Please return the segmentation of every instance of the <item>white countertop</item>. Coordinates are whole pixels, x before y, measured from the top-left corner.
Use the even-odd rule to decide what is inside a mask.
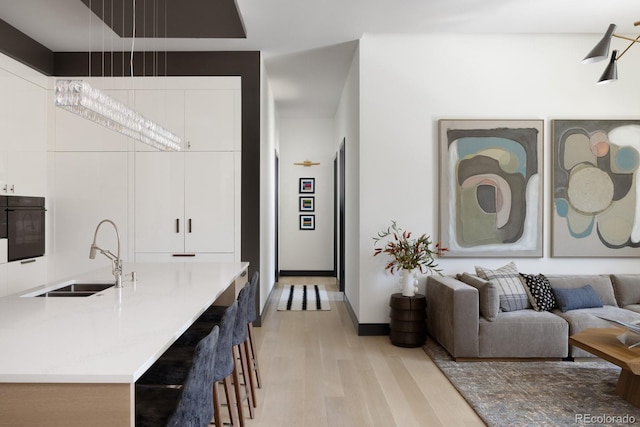
[[[249,263],[139,263],[124,265],[124,272],[137,271],[137,284],[124,279],[122,289],[111,288],[89,297],[28,298],[20,296],[57,287],[63,280],[0,299],[0,382],[43,383],[134,383],[152,364],[234,280],[246,272]],[[80,274],[72,279],[101,280],[112,280],[111,269],[105,268],[92,273]]]

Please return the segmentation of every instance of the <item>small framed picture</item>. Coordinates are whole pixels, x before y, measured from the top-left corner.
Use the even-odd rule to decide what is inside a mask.
[[[300,230],[315,230],[315,215],[300,215]]]
[[[307,193],[311,194],[315,193],[315,178],[300,178],[299,181],[299,193]]]
[[[314,212],[315,210],[315,197],[313,196],[303,196],[299,197],[299,211],[302,212]]]

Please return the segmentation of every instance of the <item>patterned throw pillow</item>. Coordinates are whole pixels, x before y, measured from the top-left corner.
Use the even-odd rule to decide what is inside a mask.
[[[525,309],[530,307],[529,300],[525,289],[514,261],[510,263],[498,269],[493,270],[482,267],[476,266],[475,269],[478,276],[495,284],[498,289],[500,296],[500,309],[504,312],[520,310]]]
[[[525,284],[529,291],[531,304],[536,311],[549,311],[558,307],[550,284],[547,278],[543,274],[533,275],[520,273],[523,278],[524,278]]]

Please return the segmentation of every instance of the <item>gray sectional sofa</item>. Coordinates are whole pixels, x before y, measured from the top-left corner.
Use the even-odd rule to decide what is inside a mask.
[[[594,291],[601,302],[601,307],[575,308],[563,312],[558,308],[538,311],[530,304],[527,308],[508,311],[501,311],[500,290],[495,287],[491,280],[486,280],[473,274],[465,273],[454,276],[429,276],[427,283],[426,295],[427,301],[427,321],[429,334],[437,341],[456,359],[475,358],[557,358],[592,357],[589,353],[569,345],[568,340],[569,336],[587,328],[600,327],[615,327],[612,323],[601,319],[597,316],[628,322],[640,321],[640,274],[614,275],[550,275],[546,278],[554,293],[562,291],[584,289],[587,284]]]

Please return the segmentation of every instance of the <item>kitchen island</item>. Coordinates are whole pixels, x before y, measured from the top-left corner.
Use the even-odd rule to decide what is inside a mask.
[[[211,304],[227,305],[233,302],[239,290],[247,281],[248,263],[138,263],[124,266],[125,273],[136,272],[137,281],[123,280],[123,288],[110,288],[87,297],[40,297],[34,296],[61,286],[66,281],[59,281],[0,299],[0,426],[135,426],[135,382],[154,362],[197,318]],[[88,281],[113,281],[110,268],[75,276],[69,279]]]

